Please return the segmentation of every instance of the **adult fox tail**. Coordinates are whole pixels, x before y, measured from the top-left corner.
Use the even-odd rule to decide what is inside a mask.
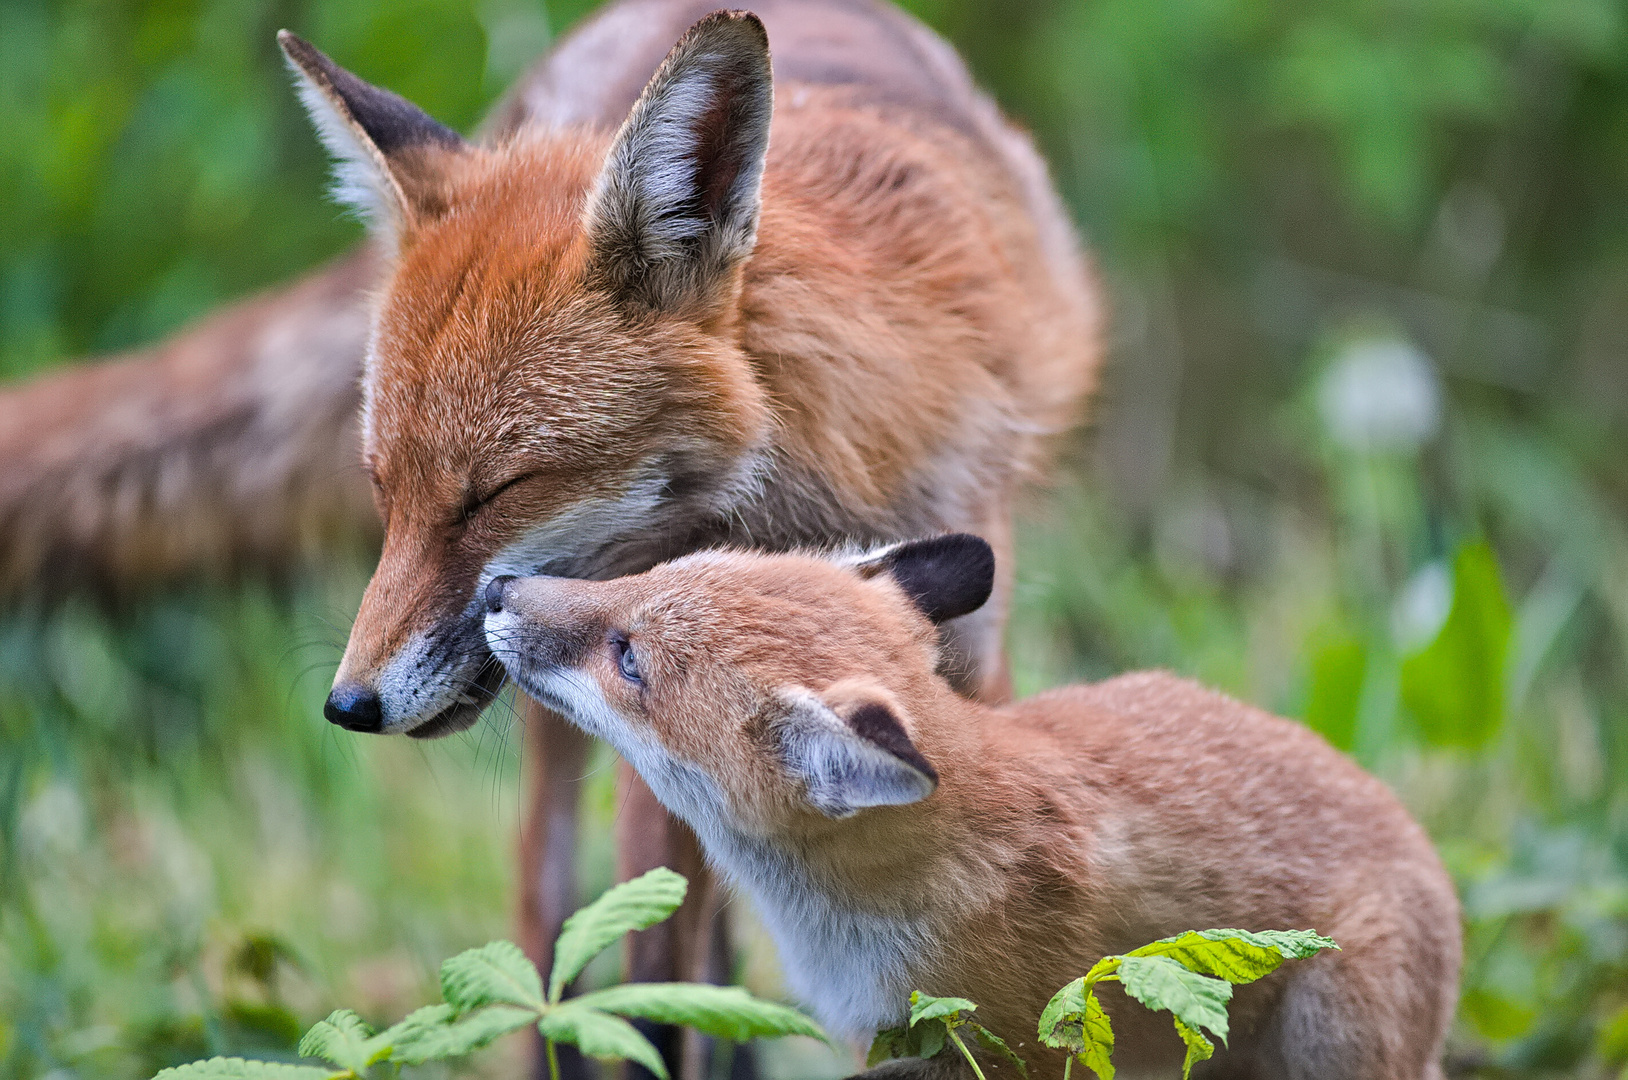
[[[273,293],[233,305],[150,349],[51,372],[29,382],[0,389],[0,602],[47,601],[75,592],[109,600],[182,579],[230,577],[248,571],[276,573],[341,545],[374,538],[380,529],[359,459],[358,384],[368,331],[364,293],[377,280],[377,259],[365,249]]]

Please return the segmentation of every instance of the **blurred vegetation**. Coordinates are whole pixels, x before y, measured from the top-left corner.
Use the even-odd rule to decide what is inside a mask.
[[[1464,1002],[1452,1050],[1455,1070],[1488,1077],[1615,1076],[1628,1064],[1628,560],[1628,46],[1622,5],[1606,0],[915,0],[907,5],[950,37],[1011,113],[1035,130],[1098,257],[1113,307],[1111,362],[1092,432],[1068,445],[1060,481],[1029,505],[1011,647],[1024,690],[1144,665],[1168,666],[1310,723],[1392,784],[1431,830],[1461,886],[1468,934]],[[108,620],[81,609],[0,629],[0,1077],[144,1077],[161,1065],[219,1052],[289,1053],[296,1033],[340,1000],[380,1018],[432,999],[435,963],[458,949],[508,932],[519,736],[502,706],[467,737],[429,746],[352,738],[319,721],[320,697],[367,568],[351,565],[288,596],[195,591]],[[342,251],[358,232],[321,199],[323,164],[278,62],[271,35],[285,24],[462,130],[586,3],[501,0],[0,0],[0,375],[147,342],[217,304]],[[584,888],[609,879],[610,768],[593,776]],[[759,945],[744,959],[747,980],[773,989],[772,963]],[[510,1045],[473,1066],[500,1072],[525,1048]],[[833,1066],[781,1060],[782,1074]]]

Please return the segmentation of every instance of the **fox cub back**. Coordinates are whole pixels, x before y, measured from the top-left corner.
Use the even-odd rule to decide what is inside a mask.
[[[1063,1058],[1034,1044],[1035,1025],[1047,997],[1103,956],[1195,927],[1317,928],[1343,947],[1240,989],[1232,1007],[1232,1040],[1203,1075],[1414,1080],[1439,1077],[1442,1042],[1455,1005],[1460,951],[1457,899],[1428,839],[1386,789],[1308,730],[1164,673],[1144,673],[1058,690],[996,709],[959,697],[938,673],[938,623],[974,611],[990,593],[995,558],[979,538],[957,533],[850,557],[703,552],[614,581],[497,578],[485,591],[488,646],[522,688],[623,753],[665,805],[695,828],[711,858],[754,903],[776,940],[790,986],[831,1029],[858,1040],[906,1018],[910,990],[972,998],[987,1023],[1045,1075],[1061,1075]],[[1166,1023],[1120,997],[1105,1002],[1120,1038],[1116,1061],[1127,1075],[1179,1065],[1183,1050]],[[961,1067],[945,1057],[887,1068],[948,1074]]]

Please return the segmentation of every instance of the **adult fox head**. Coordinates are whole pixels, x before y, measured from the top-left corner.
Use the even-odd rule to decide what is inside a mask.
[[[618,749],[668,808],[686,819],[705,840],[721,825],[756,837],[820,826],[822,819],[845,818],[865,808],[916,803],[934,792],[938,773],[915,741],[919,717],[943,715],[958,699],[938,673],[939,645],[936,623],[973,612],[990,596],[995,556],[983,539],[950,533],[931,540],[905,542],[855,559],[708,551],[664,563],[643,574],[603,582],[547,577],[493,579],[485,589],[485,631],[494,654],[526,691]]]
[[[469,726],[502,681],[481,634],[482,590],[494,576],[540,573],[596,578],[636,570],[696,543],[692,536],[752,490],[763,458],[771,413],[738,343],[741,270],[755,243],[773,96],[766,36],[756,16],[721,11],[699,22],[670,52],[614,138],[559,132],[523,134],[493,147],[473,146],[402,98],[365,83],[286,30],[279,38],[319,132],[337,161],[337,197],[361,213],[395,266],[379,297],[364,379],[364,452],[387,535],[326,707],[328,719],[356,730],[436,736]]]

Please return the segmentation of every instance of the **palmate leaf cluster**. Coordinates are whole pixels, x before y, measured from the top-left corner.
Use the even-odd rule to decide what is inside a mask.
[[[1339,945],[1313,931],[1266,931],[1254,933],[1227,928],[1188,932],[1151,943],[1126,954],[1103,957],[1084,976],[1066,985],[1051,999],[1040,1017],[1038,1035],[1044,1044],[1067,1051],[1103,1080],[1113,1080],[1115,1072],[1111,1059],[1115,1039],[1110,1020],[1094,993],[1097,983],[1119,981],[1128,995],[1151,1009],[1171,1012],[1176,1032],[1186,1046],[1182,1078],[1189,1077],[1193,1065],[1214,1055],[1214,1046],[1205,1032],[1226,1043],[1229,1030],[1227,1008],[1234,984],[1250,983],[1272,972],[1286,960],[1306,958]]]
[[[686,879],[663,868],[613,888],[566,920],[556,946],[546,994],[538,970],[514,943],[499,940],[447,959],[440,972],[443,1003],[422,1008],[382,1032],[374,1032],[354,1012],[340,1009],[312,1027],[298,1045],[300,1055],[330,1062],[326,1067],[216,1058],[162,1071],[156,1080],[362,1080],[377,1066],[411,1065],[468,1054],[513,1031],[534,1023],[549,1043],[569,1042],[591,1057],[636,1061],[664,1080],[668,1073],[658,1050],[628,1021],[628,1017],[692,1027],[708,1035],[733,1041],[797,1034],[826,1038],[817,1024],[792,1008],[754,998],[742,988],[685,983],[626,984],[564,999],[565,990],[597,954],[629,932],[647,928],[669,917],[683,903]]]
[[[1176,1032],[1186,1046],[1182,1077],[1186,1080],[1194,1063],[1213,1057],[1214,1046],[1206,1032],[1225,1043],[1229,1034],[1228,1009],[1233,985],[1252,982],[1272,972],[1287,960],[1308,958],[1323,950],[1340,948],[1333,940],[1309,930],[1249,932],[1225,928],[1188,932],[1148,944],[1125,954],[1106,956],[1055,994],[1041,1014],[1038,1033],[1043,1044],[1069,1052],[1069,1067],[1077,1059],[1102,1080],[1114,1080],[1112,1023],[1095,993],[1097,983],[1119,981],[1128,995],[1149,1008],[1171,1012]],[[970,1017],[978,1006],[964,998],[932,997],[914,991],[908,1023],[879,1032],[870,1049],[866,1064],[873,1067],[890,1058],[932,1058],[951,1045],[965,1057],[980,1080],[985,1075],[958,1030],[973,1036],[989,1052],[1012,1063],[1026,1078],[1026,1065],[1001,1038]]]

